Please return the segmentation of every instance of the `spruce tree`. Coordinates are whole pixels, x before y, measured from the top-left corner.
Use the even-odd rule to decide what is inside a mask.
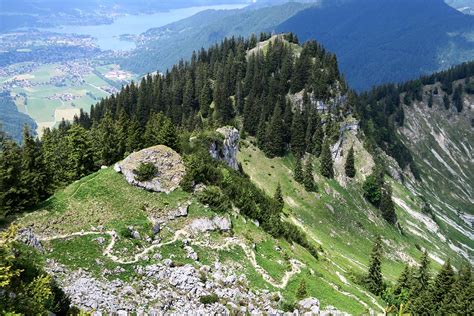
[[[420,261],[420,265],[416,273],[416,281],[414,285],[414,291],[415,295],[424,291],[428,290],[431,277],[430,274],[430,262],[428,254],[426,250],[425,251],[422,256]]]
[[[395,284],[394,294],[397,295],[401,295],[404,291],[408,293],[410,292],[414,281],[413,278],[413,272],[411,268],[407,263],[402,273],[398,279],[396,285]]]
[[[299,157],[297,157],[294,171],[294,179],[299,183],[303,183],[304,179],[302,167],[301,160]]]
[[[300,157],[304,156],[306,145],[305,138],[305,134],[306,130],[305,121],[302,116],[301,112],[298,108],[294,115],[291,130],[291,150],[294,155]]]
[[[316,129],[313,135],[312,139],[313,153],[316,157],[320,157],[322,149],[322,147],[324,139],[324,131],[321,123],[319,123],[316,127]]]
[[[354,151],[353,147],[351,147],[348,153],[345,164],[345,171],[347,177],[352,178],[355,176],[356,172],[354,164]]]
[[[428,107],[431,108],[432,108],[433,104],[433,94],[430,94],[428,101]]]
[[[332,155],[329,144],[328,140],[326,140],[323,145],[322,151],[321,154],[321,167],[320,165],[321,170],[320,171],[323,176],[330,179],[334,178],[334,173]]]
[[[297,290],[296,297],[301,300],[302,299],[306,298],[308,294],[307,293],[306,284],[304,279],[303,278],[300,282],[300,283]]]
[[[67,133],[67,146],[68,158],[66,163],[67,165],[67,176],[70,182],[71,181],[77,180],[91,173],[94,169],[94,164],[92,142],[90,138],[89,132],[78,124],[73,124]]]
[[[12,213],[21,209],[22,199],[22,194],[24,190],[19,176],[22,171],[22,166],[21,151],[17,144],[13,141],[8,139],[3,139],[1,146],[0,155],[0,215],[5,215],[9,213]]]
[[[370,259],[368,274],[366,277],[366,286],[373,294],[377,295],[381,295],[384,289],[383,279],[382,270],[381,272],[382,255],[383,251],[382,246],[382,241],[380,236],[377,236],[374,243]]]
[[[455,275],[452,267],[450,263],[450,259],[448,259],[442,267],[435,279],[431,292],[431,301],[433,305],[434,311],[438,312],[444,300],[452,289],[455,281]]]
[[[274,198],[278,204],[280,210],[282,210],[284,206],[284,201],[281,186],[279,182],[278,184],[274,194]]]
[[[178,138],[176,130],[173,123],[172,122],[169,118],[165,117],[163,120],[163,124],[161,128],[158,133],[157,138],[158,143],[161,144],[165,145],[175,150],[178,150]]]
[[[307,159],[305,166],[303,178],[303,183],[306,190],[306,191],[310,192],[314,192],[317,190],[315,182],[313,176],[313,169],[311,159]]]
[[[26,125],[23,131],[23,142],[21,150],[22,155],[21,160],[21,172],[18,176],[20,177],[23,198],[21,202],[21,207],[30,207],[40,202],[47,194],[48,185],[45,171],[46,169],[43,160],[40,143],[35,140]]]
[[[267,140],[265,146],[265,152],[268,157],[272,158],[276,156],[281,156],[285,153],[284,132],[283,123],[281,109],[278,103],[275,107],[270,123],[268,127],[268,131]]]
[[[387,183],[383,186],[382,190],[382,194],[380,204],[380,208],[382,215],[386,221],[393,225],[396,224],[397,220],[394,203],[392,199],[392,192],[391,185]]]
[[[466,264],[463,264],[459,271],[458,276],[455,282],[452,287],[451,291],[446,295],[440,307],[439,312],[441,314],[474,315],[474,280],[472,279],[471,266]]]

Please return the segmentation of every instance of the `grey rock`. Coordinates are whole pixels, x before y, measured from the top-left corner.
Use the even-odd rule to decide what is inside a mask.
[[[223,140],[221,145],[216,142],[212,143],[209,152],[211,156],[215,159],[221,160],[225,162],[228,166],[236,170],[240,169],[239,168],[237,160],[238,145],[240,138],[239,132],[235,127],[226,126],[215,130],[223,136]]]
[[[180,155],[170,148],[162,145],[158,145],[133,153],[114,167],[114,170],[123,174],[126,180],[131,184],[145,189],[150,191],[159,192],[164,192],[169,193],[175,190],[178,186],[185,174],[185,169],[183,161]],[[135,179],[135,175],[134,171],[143,163],[151,163],[156,166],[157,171],[156,175],[151,180],[142,182]]]
[[[19,229],[17,239],[27,245],[32,247],[39,251],[39,252],[44,253],[44,249],[40,241],[34,233],[32,229],[30,227],[26,228],[23,228]]]
[[[305,313],[309,312],[311,316],[312,315],[318,315],[320,311],[320,304],[318,299],[310,297],[302,300],[297,303],[298,309],[300,312]]]
[[[212,218],[201,218],[193,220],[188,226],[189,230],[194,233],[199,233],[218,230],[221,231],[229,231],[231,228],[231,222],[229,218],[224,216],[216,216]]]
[[[103,245],[105,242],[105,238],[103,237],[99,237],[95,239],[100,245]]]

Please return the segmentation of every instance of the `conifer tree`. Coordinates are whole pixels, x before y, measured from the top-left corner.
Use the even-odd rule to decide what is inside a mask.
[[[300,157],[304,156],[306,146],[305,137],[306,128],[305,126],[305,122],[299,109],[297,109],[294,114],[293,119],[291,130],[291,150],[294,155]]]
[[[212,96],[212,92],[210,88],[209,81],[206,79],[200,93],[199,98],[200,109],[201,113],[204,118],[207,118],[209,114],[211,100]]]
[[[91,173],[94,169],[94,164],[92,144],[88,131],[79,125],[77,124],[73,124],[67,133],[67,146],[68,158],[66,163],[67,165],[67,176],[70,182],[81,178]]]
[[[320,122],[316,127],[316,129],[313,135],[312,139],[313,153],[316,157],[320,157],[322,149],[322,147],[324,139],[324,131]]]
[[[317,191],[316,185],[313,176],[313,172],[312,174],[313,169],[311,159],[307,159],[305,166],[303,178],[303,183],[305,187],[305,189],[309,192],[313,192]]]
[[[23,144],[21,150],[22,155],[21,160],[21,173],[19,174],[21,183],[20,189],[21,187],[23,197],[20,205],[23,207],[36,205],[39,202],[46,196],[48,184],[46,180],[45,167],[43,163],[42,152],[41,153],[40,143],[36,142],[30,132],[28,127],[25,125],[23,132]]]
[[[301,161],[302,160],[298,157],[297,156],[294,172],[294,179],[299,183],[303,183],[304,178],[303,173]]]
[[[334,173],[332,155],[329,144],[328,140],[326,140],[323,145],[322,151],[321,154],[321,167],[320,165],[321,170],[320,171],[323,176],[330,179],[334,178]]]
[[[274,194],[274,198],[277,202],[279,206],[279,209],[282,210],[284,206],[284,201],[281,186],[279,182],[278,184]]]
[[[282,116],[281,109],[278,103],[275,107],[270,123],[268,127],[268,133],[266,142],[265,147],[265,152],[268,157],[272,158],[276,156],[283,156],[285,149],[284,136],[284,132]]]
[[[141,127],[137,117],[135,116],[134,115],[130,121],[130,125],[128,129],[127,144],[127,152],[131,153],[142,148],[143,146],[143,141],[142,137],[143,131]]]
[[[162,144],[167,146],[175,150],[178,150],[178,138],[176,130],[173,123],[172,122],[169,118],[165,117],[163,120],[163,124],[157,136],[157,140],[159,144]]]
[[[446,93],[443,98],[443,102],[446,110],[449,110],[451,106],[450,100],[448,95]]]
[[[474,314],[474,281],[472,278],[471,268],[472,269],[469,265],[465,264],[460,268],[457,279],[453,285],[451,291],[447,294],[442,303],[439,310],[440,314],[472,315]]]
[[[455,281],[455,275],[452,267],[450,263],[450,259],[448,259],[444,264],[435,279],[433,286],[431,290],[431,302],[433,305],[433,309],[438,312],[444,300],[452,289],[453,285]]]
[[[431,108],[432,108],[433,104],[433,94],[430,94],[428,101],[428,107]]]
[[[415,295],[416,295],[423,292],[428,290],[431,277],[430,274],[430,263],[428,254],[426,250],[425,251],[422,256],[420,261],[420,265],[416,273],[415,277],[416,281],[414,284],[414,291]]]
[[[384,218],[388,222],[393,225],[396,224],[397,220],[394,203],[392,199],[392,192],[391,185],[387,183],[382,187],[382,194],[380,204],[380,209]]]
[[[354,151],[353,147],[351,147],[348,153],[345,164],[345,171],[347,177],[352,178],[355,176],[356,172],[354,164]]]
[[[382,258],[382,254],[383,250],[382,247],[382,241],[380,236],[377,236],[374,243],[370,259],[368,274],[366,277],[366,286],[373,294],[377,295],[381,295],[384,289],[383,278],[381,268]]]
[[[299,286],[297,290],[296,296],[298,299],[302,299],[306,298],[308,294],[307,293],[306,284],[304,279],[303,278],[300,282]]]
[[[13,141],[8,139],[3,139],[0,152],[0,176],[0,215],[5,215],[19,210],[22,203],[22,197],[23,189],[22,184],[18,175],[20,175],[22,170],[21,151],[17,144]]]

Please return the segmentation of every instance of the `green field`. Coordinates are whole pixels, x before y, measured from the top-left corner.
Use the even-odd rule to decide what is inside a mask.
[[[58,123],[61,118],[70,119],[77,113],[79,109],[89,110],[91,105],[95,104],[101,99],[109,95],[106,89],[110,89],[112,85],[119,86],[119,83],[115,84],[113,79],[106,79],[105,77],[109,72],[119,70],[118,65],[110,65],[98,66],[81,77],[85,82],[71,81],[71,76],[60,69],[61,64],[48,64],[42,65],[30,72],[26,73],[20,73],[9,78],[0,78],[0,82],[3,82],[15,79],[20,80],[28,80],[31,85],[24,87],[18,86],[10,90],[20,111],[29,115],[39,124],[41,128],[45,126],[53,126]],[[55,77],[64,78],[64,86],[58,86],[49,81]],[[55,114],[56,109],[61,109],[67,111],[62,111]],[[22,64],[12,65],[19,68]],[[64,96],[61,101],[60,96]]]

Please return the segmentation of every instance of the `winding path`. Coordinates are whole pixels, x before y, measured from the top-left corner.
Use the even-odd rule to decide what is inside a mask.
[[[255,270],[262,276],[264,280],[273,286],[282,289],[286,287],[290,279],[295,275],[301,272],[301,267],[306,266],[301,262],[294,259],[290,259],[291,270],[286,272],[280,282],[275,281],[267,272],[267,271],[258,265],[254,251],[245,243],[240,239],[233,237],[226,237],[224,244],[215,244],[190,240],[191,244],[198,246],[206,247],[215,250],[227,250],[233,247],[238,246],[242,248],[246,256]],[[110,236],[111,240],[104,250],[102,254],[114,262],[121,264],[132,264],[137,262],[144,256],[151,251],[174,243],[180,239],[180,237],[186,237],[190,234],[186,230],[182,229],[176,231],[172,239],[164,243],[153,244],[140,252],[134,255],[133,259],[129,260],[119,259],[121,258],[111,253],[116,242],[118,236],[115,231],[96,231],[78,232],[60,235],[56,235],[38,239],[41,241],[48,241],[60,239],[65,239],[73,237],[77,237],[95,235],[101,236],[106,235]]]

